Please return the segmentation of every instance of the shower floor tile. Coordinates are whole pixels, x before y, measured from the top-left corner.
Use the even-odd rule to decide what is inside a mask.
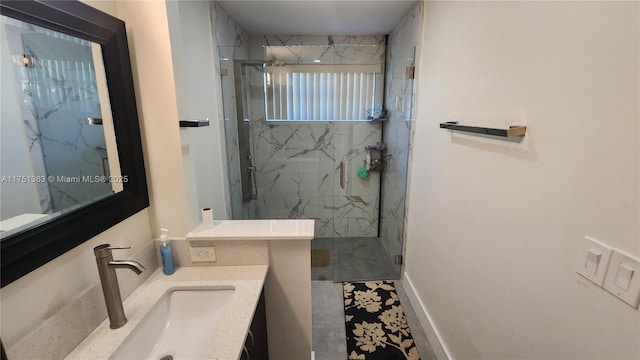
[[[391,257],[387,252],[379,238],[320,238],[312,240],[311,249],[328,249],[330,253],[330,265],[322,267],[312,267],[312,280],[332,280],[336,282],[347,281],[374,280],[384,280],[399,279],[400,274],[399,268],[392,261]]]

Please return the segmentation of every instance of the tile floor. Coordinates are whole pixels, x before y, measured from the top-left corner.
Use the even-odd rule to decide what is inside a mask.
[[[342,283],[335,283],[331,281],[312,281],[312,347],[315,352],[315,360],[346,360],[348,356],[346,349],[346,336],[344,324],[344,317],[342,287]],[[415,342],[422,360],[433,360],[437,359],[412,307],[400,281],[393,281],[399,297]]]
[[[312,280],[350,281],[369,280],[373,279],[382,280],[396,279],[399,278],[400,267],[395,265],[392,260],[393,257],[388,254],[381,242],[380,238],[360,238],[353,237],[349,238],[316,238],[311,243],[312,249],[325,249],[329,250],[330,256],[330,262],[328,266],[320,267],[312,267]]]

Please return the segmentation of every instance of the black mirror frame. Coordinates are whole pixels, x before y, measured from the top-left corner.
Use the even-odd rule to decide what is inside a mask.
[[[26,0],[0,0],[0,14],[90,41],[101,45],[109,92],[118,152],[122,175],[127,175],[128,179],[122,191],[56,217],[47,222],[2,239],[0,243],[1,271],[1,287],[5,286],[149,206],[148,195],[141,140],[125,26],[124,22],[78,1]]]

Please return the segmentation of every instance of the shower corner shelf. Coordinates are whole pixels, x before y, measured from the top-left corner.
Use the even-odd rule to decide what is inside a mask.
[[[385,116],[377,118],[369,117],[368,116],[367,121],[371,123],[381,123],[386,121],[387,119],[387,117]]]
[[[365,147],[366,150],[371,151],[387,151],[386,144],[377,144],[375,145],[370,145]]]
[[[458,125],[458,122],[451,121],[447,122],[440,123],[440,128],[459,131],[479,134],[490,135],[498,137],[511,138],[517,137],[521,137],[525,136],[527,127],[525,126],[512,126],[508,129],[501,129],[481,127]]]
[[[367,115],[367,120],[371,123],[380,123],[384,122],[388,119],[388,115],[389,115],[387,110],[381,110],[381,111],[375,114],[376,115],[370,115],[372,114]]]

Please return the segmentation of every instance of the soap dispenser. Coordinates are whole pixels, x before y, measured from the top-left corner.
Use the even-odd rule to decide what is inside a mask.
[[[168,236],[168,230],[164,228],[161,228],[161,234],[160,239],[161,243],[160,250],[162,261],[163,273],[166,275],[170,275],[174,273],[175,269],[172,257],[172,253]]]

